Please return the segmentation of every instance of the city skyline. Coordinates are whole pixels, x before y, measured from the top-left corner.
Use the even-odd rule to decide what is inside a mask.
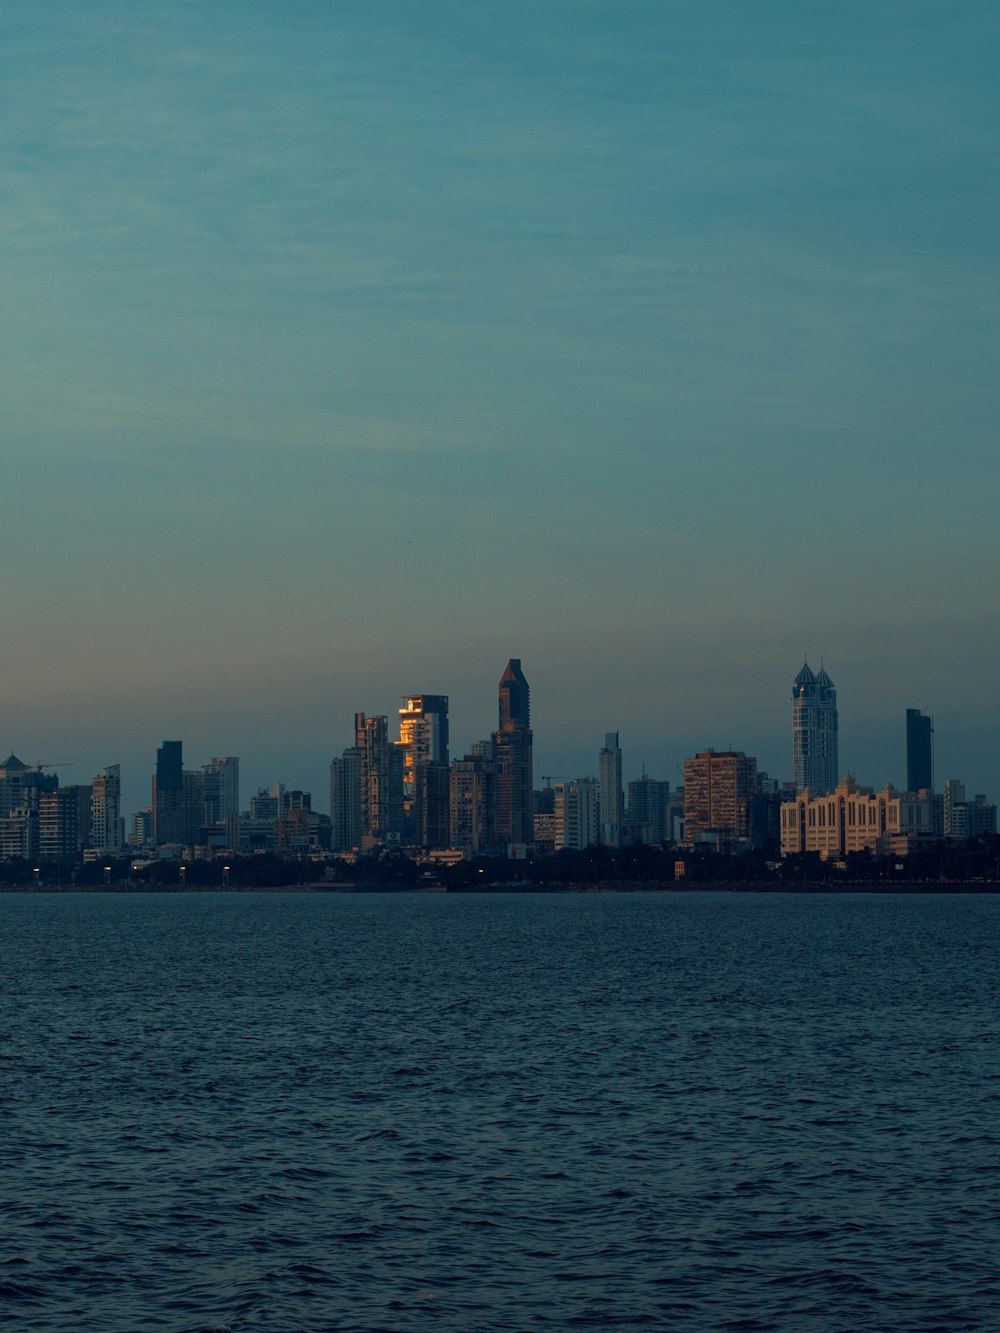
[[[642,776],[668,782],[672,789],[682,785],[684,762],[707,748],[722,753],[734,748],[754,757],[758,769],[778,782],[795,782],[797,704],[793,700],[804,671],[810,673],[807,661],[794,680],[792,705],[789,710],[786,677],[783,734],[769,737],[764,747],[741,742],[743,736],[755,734],[750,720],[761,713],[754,700],[745,700],[747,723],[726,737],[700,735],[687,747],[667,739],[658,746],[647,736],[624,737],[616,760],[623,786]],[[328,757],[309,767],[291,751],[276,765],[249,744],[239,751],[243,809],[252,791],[269,788],[275,783],[312,792],[313,808],[326,811],[330,789],[330,762],[357,741],[354,728],[355,723],[340,718],[337,729],[346,745],[330,741]],[[603,751],[613,738],[617,745],[622,731],[598,731],[596,724],[581,725],[572,745],[557,749],[541,734],[543,760],[534,759],[533,787],[539,790],[547,773],[573,780],[600,777]],[[370,721],[382,717],[387,720],[386,743],[394,744],[404,729],[408,736],[421,705],[442,710],[445,746],[450,728],[452,737],[451,758],[460,758],[492,733],[494,726],[484,726],[479,733],[457,729],[449,694],[412,691],[401,694],[396,689],[393,696],[394,707],[367,714]],[[879,790],[887,784],[906,791],[909,728],[915,709],[900,706],[877,735],[888,738],[888,755],[880,753],[871,737],[867,751],[877,762],[861,768],[842,758],[838,780],[848,775]],[[125,816],[150,805],[150,782],[155,780],[159,755],[169,752],[175,741],[142,745],[139,762],[131,771],[119,758],[114,761],[121,775],[121,810]],[[945,743],[945,761],[935,760],[935,781],[941,791],[946,777],[960,780],[969,791],[996,793],[989,768],[978,770],[953,761],[959,748]],[[221,761],[207,758],[215,749],[237,754],[236,746],[221,747],[209,733],[203,745],[188,729],[181,739],[187,755],[196,755],[207,770]],[[78,782],[89,766],[72,758],[63,764],[76,772],[64,774],[63,782]],[[503,684],[512,666],[520,676],[521,658],[511,660],[501,682],[501,712],[504,706]],[[11,750],[21,758],[34,753],[29,745],[17,744]],[[95,774],[108,765],[100,761],[89,769]],[[650,753],[664,756],[659,764],[649,761]],[[527,687],[521,674],[526,708]],[[851,732],[850,710],[845,715]],[[39,766],[32,757],[28,768]],[[495,723],[496,686],[493,690]],[[819,674],[830,680],[824,668]]]
[[[626,779],[646,767],[665,778],[706,745],[751,752],[768,772],[785,773],[788,664],[829,662],[841,699],[840,766],[877,785],[906,780],[896,716],[902,706],[934,713],[936,770],[995,792],[1000,749],[995,592],[1000,267],[995,242],[996,7],[907,0],[819,7],[778,0],[763,13],[736,0],[496,6],[385,0],[374,9],[305,2],[279,10],[224,1],[146,9],[115,0],[6,7],[0,33],[8,153],[0,271],[10,316],[0,334],[6,476],[0,512],[18,574],[6,580],[8,752],[75,762],[84,774],[120,762],[131,809],[161,737],[181,736],[192,753],[244,755],[248,783],[286,773],[319,794],[356,710],[392,714],[401,687],[447,691],[457,740],[491,734],[493,665],[514,651],[533,666],[536,771],[592,772],[601,735],[619,731]]]

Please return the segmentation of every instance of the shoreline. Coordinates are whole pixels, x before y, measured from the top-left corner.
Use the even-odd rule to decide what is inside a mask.
[[[473,886],[370,884],[335,884],[320,882],[296,885],[187,887],[146,885],[96,886],[40,886],[30,885],[0,886],[0,894],[31,896],[45,894],[73,895],[112,894],[123,896],[146,894],[185,896],[263,894],[405,894],[410,895],[433,894],[481,896],[486,894],[539,895],[630,893],[666,894],[675,893],[699,893],[780,894],[786,896],[825,894],[966,894],[1000,894],[1000,881],[935,881],[906,882],[870,881],[831,883],[820,881],[785,883],[768,881],[750,882],[635,882],[595,883],[577,882],[554,885],[527,883]]]

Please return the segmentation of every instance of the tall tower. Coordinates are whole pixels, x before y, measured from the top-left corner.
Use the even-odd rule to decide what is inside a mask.
[[[922,789],[933,790],[933,718],[923,714],[920,710],[909,708],[906,712],[906,754],[907,792],[917,792]]]
[[[449,845],[449,778],[448,696],[425,694],[402,695],[402,706],[399,710],[400,739],[398,744],[403,756],[404,817],[407,836],[421,848],[441,848]]]
[[[156,770],[153,781],[152,803],[154,832],[154,840],[157,844],[185,842],[186,829],[182,742],[165,740],[157,751]]]
[[[607,732],[605,736],[605,742],[599,756],[600,789],[599,793],[600,807],[600,841],[604,846],[618,847],[622,841],[623,809],[622,774],[622,760],[618,732]]]
[[[837,698],[834,684],[823,667],[817,676],[805,662],[793,684],[792,694],[793,710],[793,778],[798,793],[808,788],[814,795],[828,794],[836,788],[839,778]]]
[[[331,850],[338,851],[350,850],[360,846],[361,834],[361,794],[362,751],[356,746],[345,749],[340,758],[331,762],[330,779]]]
[[[104,768],[93,780],[91,786],[91,845],[106,854],[119,854],[123,848],[123,841],[120,814],[120,765],[115,764]]]
[[[389,740],[387,717],[356,713],[355,718],[355,746],[360,752],[360,811],[362,848],[401,838],[403,819],[403,757],[401,749]]]
[[[226,837],[226,846],[233,851],[239,848],[239,756],[216,756],[201,769],[202,783],[202,821],[206,824],[217,824],[222,826]]]
[[[521,669],[520,659],[509,659],[499,683],[499,729],[493,733],[493,745],[496,768],[496,837],[501,845],[530,845],[533,840],[533,807],[532,734],[530,727],[530,706],[529,687]]]

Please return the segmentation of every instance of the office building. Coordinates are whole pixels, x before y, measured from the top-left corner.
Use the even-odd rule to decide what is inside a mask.
[[[622,756],[619,744],[619,732],[606,732],[604,745],[599,754],[600,804],[600,841],[606,846],[616,847],[622,843],[624,816],[622,784]]]
[[[806,662],[795,679],[792,691],[793,713],[793,777],[798,793],[808,789],[814,795],[830,793],[839,781],[837,689],[824,668],[815,675]]]
[[[917,709],[908,708],[905,715],[906,737],[906,756],[907,790],[914,793],[924,789],[933,791],[933,719]]]

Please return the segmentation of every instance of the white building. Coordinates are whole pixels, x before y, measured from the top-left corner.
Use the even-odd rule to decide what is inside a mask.
[[[89,846],[104,855],[120,855],[124,848],[124,833],[120,810],[121,782],[120,765],[116,764],[104,768],[93,778],[91,786],[91,824]]]
[[[593,778],[582,778],[571,782],[559,782],[554,785],[555,847],[556,851],[563,849],[580,850],[599,842],[598,806],[598,782]]]

